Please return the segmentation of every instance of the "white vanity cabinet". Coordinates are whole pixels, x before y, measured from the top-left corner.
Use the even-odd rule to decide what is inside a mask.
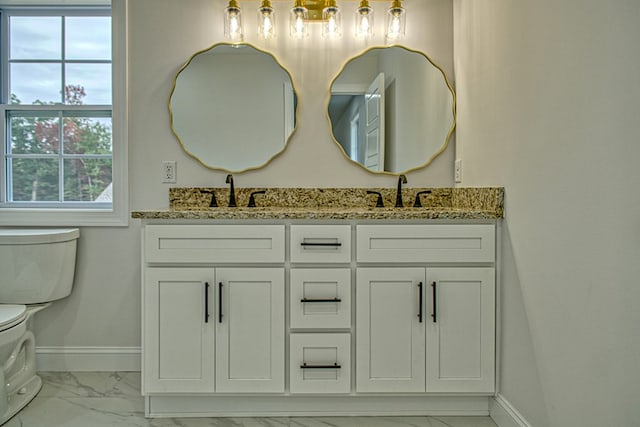
[[[357,226],[358,245],[357,258],[360,266],[366,263],[387,263],[385,268],[361,266],[357,269],[356,309],[357,351],[357,392],[458,392],[491,393],[495,390],[495,267],[471,267],[469,263],[493,264],[495,260],[495,230],[493,225],[402,225],[374,226]],[[441,267],[446,264],[455,267]]]
[[[283,266],[262,267],[263,263],[284,262],[284,226],[149,226],[145,228],[145,260],[143,294],[143,393],[257,393],[284,393],[285,319],[284,291],[285,279]],[[232,263],[242,266],[223,266]]]
[[[145,223],[143,229],[143,393],[147,400],[147,416],[221,416],[364,415],[488,414],[488,397],[495,392],[496,292],[496,223],[491,221],[425,222],[396,220],[392,223],[373,220],[300,221],[278,219],[247,222],[218,220],[213,223]]]
[[[145,392],[212,392],[214,388],[214,322],[212,310],[213,298],[211,294],[214,283],[214,268],[156,267],[145,269],[143,289],[144,319],[144,346],[143,383]]]

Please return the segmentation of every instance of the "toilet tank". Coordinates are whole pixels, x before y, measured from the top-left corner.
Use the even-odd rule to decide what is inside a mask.
[[[79,229],[0,229],[0,303],[15,304],[32,304],[48,302],[63,298],[70,294],[74,280],[77,242],[79,235]]]

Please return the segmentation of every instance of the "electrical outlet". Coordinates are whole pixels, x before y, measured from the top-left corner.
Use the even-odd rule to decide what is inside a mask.
[[[162,183],[176,183],[176,161],[172,160],[173,161],[162,161]]]
[[[455,161],[454,174],[454,179],[456,183],[461,183],[462,181],[462,159],[456,159]]]

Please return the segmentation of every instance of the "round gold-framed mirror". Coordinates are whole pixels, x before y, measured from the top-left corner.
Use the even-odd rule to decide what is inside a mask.
[[[446,149],[456,126],[456,101],[455,92],[443,69],[432,61],[428,54],[399,45],[373,47],[348,60],[331,84],[331,93],[327,109],[333,140],[350,161],[371,172],[393,174],[404,174],[427,166]]]
[[[176,74],[169,98],[169,109],[171,129],[185,152],[208,168],[237,173],[266,166],[271,160],[284,151],[296,126],[297,96],[290,74],[272,54],[247,43],[218,43],[192,55]]]

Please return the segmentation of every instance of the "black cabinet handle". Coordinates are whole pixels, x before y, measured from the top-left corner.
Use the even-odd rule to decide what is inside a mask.
[[[423,323],[423,284],[421,281],[418,285],[419,291],[419,311],[418,316],[420,324],[421,323]]]
[[[332,365],[308,365],[304,363],[299,367],[302,369],[341,369],[341,365],[339,365],[336,363]]]
[[[343,301],[339,298],[327,299],[310,299],[304,298],[299,301],[302,303],[323,303],[338,302]]]
[[[210,286],[208,282],[205,282],[205,316],[204,314],[205,323],[209,323],[208,322],[210,316],[209,313],[209,290]]]
[[[223,315],[223,283],[221,282],[219,283],[218,296],[218,319],[219,323],[222,323]]]
[[[339,242],[301,242],[301,246],[306,247],[304,246],[319,247],[339,247],[343,245]]]
[[[432,305],[433,311],[432,316],[434,324],[435,323],[437,322],[437,303],[436,299],[437,291],[437,286],[435,280],[432,284]]]

